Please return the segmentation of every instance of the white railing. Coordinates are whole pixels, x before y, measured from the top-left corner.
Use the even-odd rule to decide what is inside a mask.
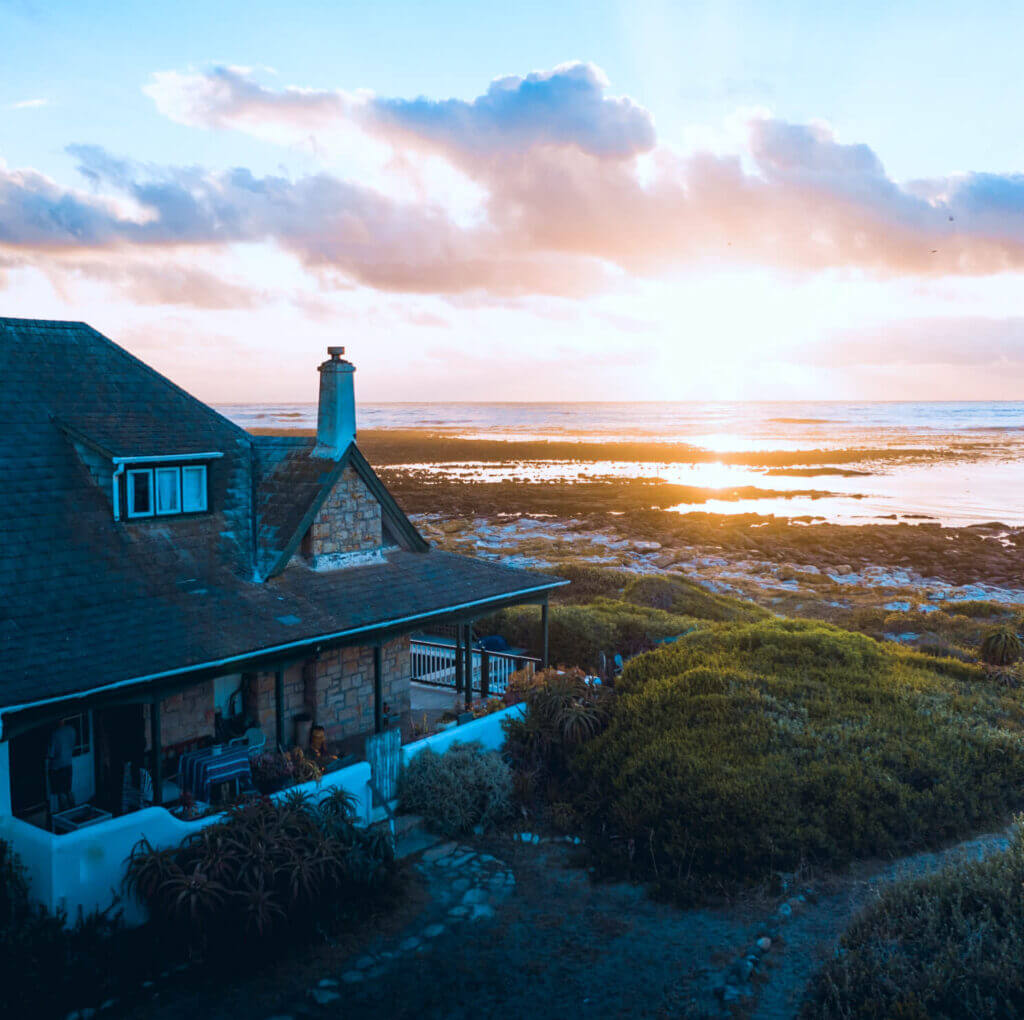
[[[507,688],[509,679],[513,673],[524,668],[535,668],[541,660],[528,656],[512,653],[473,649],[472,656],[472,689],[483,695],[504,693]],[[456,647],[451,644],[415,639],[411,641],[411,678],[419,682],[458,689],[458,671],[456,663]]]

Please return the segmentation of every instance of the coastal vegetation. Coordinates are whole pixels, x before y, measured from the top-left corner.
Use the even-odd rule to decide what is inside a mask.
[[[477,742],[455,744],[442,754],[428,748],[421,750],[403,770],[400,788],[401,807],[404,812],[421,815],[431,829],[449,837],[464,836],[477,827],[485,831],[495,825],[509,820],[513,812],[511,771],[499,752],[485,752]]]
[[[640,577],[620,571],[604,571],[594,568],[577,568],[571,571],[572,581],[565,601],[552,604],[549,617],[549,658],[553,663],[576,666],[592,672],[608,673],[615,655],[630,657],[691,631],[703,621],[748,621],[768,617],[767,612],[751,602],[718,595],[679,577]],[[538,650],[541,638],[537,610],[532,607],[513,607],[478,623],[478,634],[501,633],[512,645]]]
[[[277,801],[259,799],[232,807],[223,820],[209,825],[174,848],[155,849],[142,839],[128,861],[124,889],[148,907],[150,923],[170,945],[192,955],[221,954],[237,946],[237,933],[244,934],[247,951],[285,931],[295,938],[305,938],[353,919],[372,906],[384,905],[397,888],[398,871],[389,834],[356,826],[349,796],[339,789],[319,799],[296,791]]]
[[[1024,709],[1014,691],[988,679],[979,665],[925,655],[815,621],[765,620],[756,622],[701,623],[673,643],[636,658],[626,666],[600,733],[562,751],[564,766],[553,756],[558,814],[571,816],[603,872],[647,881],[677,901],[690,902],[764,883],[807,864],[832,869],[858,858],[906,853],[997,824],[1020,805],[1024,778]],[[512,727],[509,753],[522,759],[523,729]]]
[[[1012,1017],[1024,1014],[1024,895],[1024,829],[1018,819],[1008,849],[982,861],[956,862],[935,875],[898,884],[888,889],[853,922],[841,940],[839,950],[818,973],[809,988],[802,1015],[805,1020],[886,1020],[897,1017],[913,1020],[959,1020],[964,1017]]]

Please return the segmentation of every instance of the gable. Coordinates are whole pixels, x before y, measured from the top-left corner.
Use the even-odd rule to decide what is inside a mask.
[[[277,575],[291,562],[304,563],[322,570],[368,561],[390,548],[423,553],[429,546],[399,507],[354,443],[337,462],[313,455],[314,441],[291,437],[253,437],[259,466],[257,489],[257,522],[260,570],[265,579]]]

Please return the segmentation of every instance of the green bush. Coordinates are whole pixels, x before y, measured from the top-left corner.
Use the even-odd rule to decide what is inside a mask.
[[[676,576],[654,575],[646,575],[635,578],[627,585],[624,594],[625,600],[641,606],[664,610],[678,615],[719,622],[752,622],[770,617],[769,612],[753,603],[714,593],[697,584]]]
[[[636,576],[632,572],[584,564],[559,564],[551,570],[561,578],[570,581],[569,585],[552,592],[552,601],[565,604],[574,604],[585,603],[597,598],[619,598],[628,583]]]
[[[427,748],[416,755],[403,771],[400,783],[400,798],[403,811],[422,815],[430,828],[448,836],[466,835],[479,825],[486,829],[508,820],[512,813],[512,779],[509,767],[498,752],[483,750],[479,742],[455,743],[443,755]]]
[[[812,980],[802,1014],[806,1020],[887,1020],[891,1018],[951,1020],[1024,1016],[1024,834],[1018,821],[1009,849],[980,862],[951,864],[936,875],[895,885],[884,891],[875,903],[859,915],[841,939],[839,951]]]
[[[947,603],[949,611],[953,614],[966,616],[972,618],[980,618],[987,619],[1011,615],[1013,608],[1003,604],[985,600],[965,600],[967,601]]]
[[[1024,787],[1024,709],[1014,693],[986,679],[978,666],[922,655],[818,622],[773,620],[754,624],[710,625],[630,663],[618,683],[608,728],[573,755],[571,799],[586,823],[588,841],[605,869],[653,881],[667,893],[683,901],[765,880],[773,870],[790,871],[803,862],[835,867],[858,857],[906,852],[995,823],[1021,804]]]

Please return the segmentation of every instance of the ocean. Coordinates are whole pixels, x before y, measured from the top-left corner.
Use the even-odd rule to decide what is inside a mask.
[[[677,512],[754,513],[855,524],[901,521],[930,521],[959,526],[995,522],[1024,526],[1024,402],[801,402],[415,403],[359,404],[360,429],[413,429],[466,438],[601,443],[628,441],[685,444],[701,456],[691,459],[677,445],[663,462],[564,457],[518,461],[430,465],[437,473],[492,479],[521,478],[525,480],[649,477],[712,489],[703,503],[680,505]],[[217,409],[244,427],[279,430],[316,428],[316,405],[310,404],[225,405]],[[767,454],[788,451],[789,472],[771,464]],[[760,490],[747,498],[735,499],[729,490],[751,485]],[[820,452],[800,468],[802,453]],[[820,451],[827,451],[835,462],[822,461]],[[742,464],[734,463],[738,454],[747,454]]]

